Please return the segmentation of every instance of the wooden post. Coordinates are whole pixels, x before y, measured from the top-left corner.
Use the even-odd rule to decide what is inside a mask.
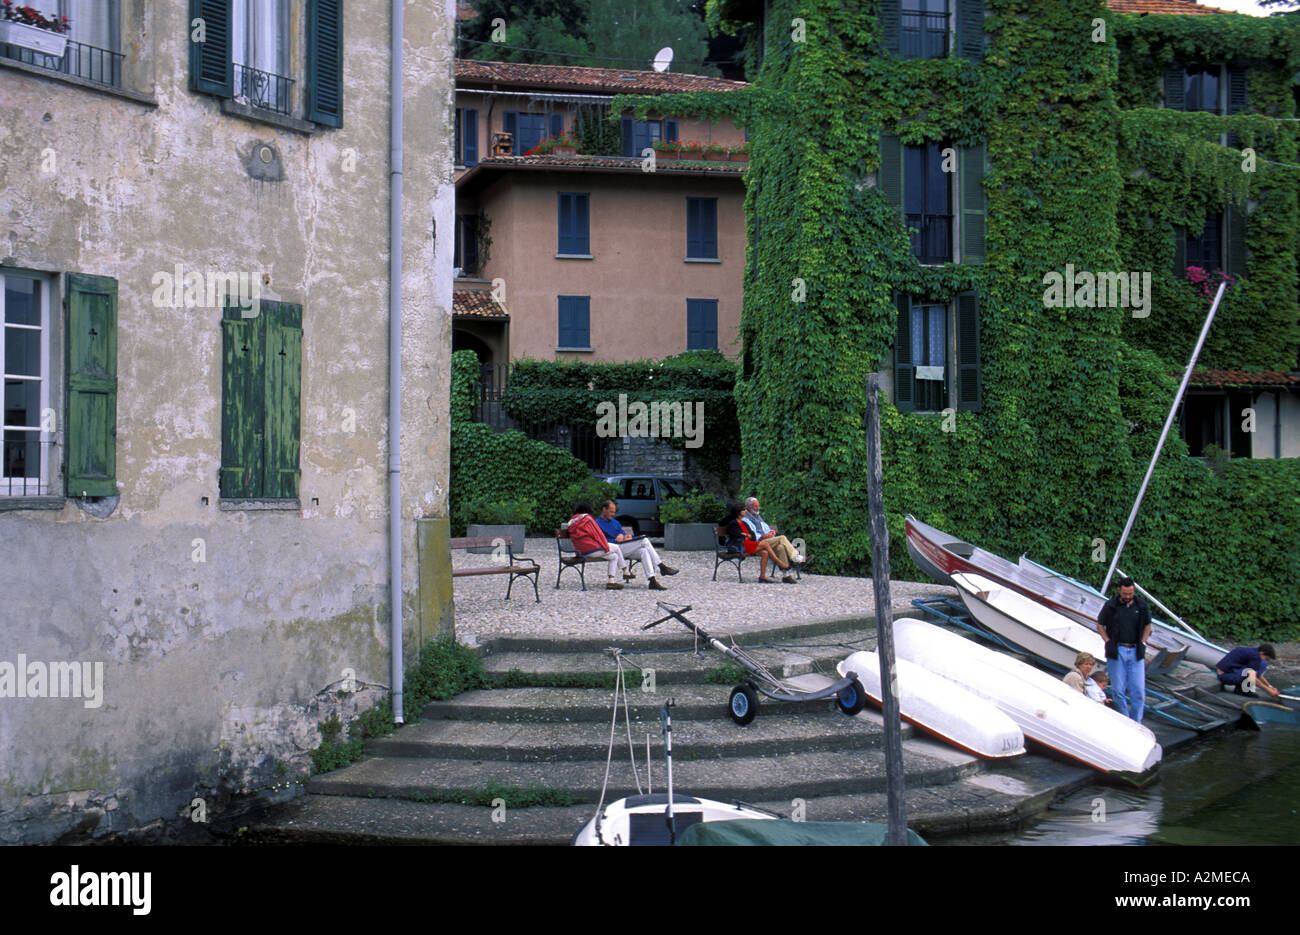
[[[883,502],[878,376],[872,373],[867,382],[866,436],[868,456],[869,523],[877,631],[877,651],[879,663],[885,738],[888,814],[888,845],[903,846],[907,845],[907,831],[901,739],[901,720],[894,673],[895,667],[890,589],[889,541]]]

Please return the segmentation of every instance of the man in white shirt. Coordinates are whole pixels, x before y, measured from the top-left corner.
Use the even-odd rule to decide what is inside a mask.
[[[746,513],[742,521],[748,526],[755,541],[770,541],[776,557],[787,564],[797,563],[802,564],[805,560],[804,556],[797,552],[786,536],[778,534],[775,528],[764,521],[760,513],[761,505],[757,497],[750,497],[745,503]],[[753,552],[747,546],[746,552]]]

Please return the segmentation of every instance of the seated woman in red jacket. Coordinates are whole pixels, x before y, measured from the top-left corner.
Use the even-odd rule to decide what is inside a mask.
[[[795,577],[788,573],[790,568],[789,564],[784,564],[777,555],[770,540],[754,541],[752,532],[744,521],[746,509],[738,504],[729,504],[722,525],[727,528],[726,546],[734,551],[746,551],[760,556],[760,583],[775,583],[774,579],[766,577],[767,562],[770,558],[785,574],[781,581],[790,584],[797,584]]]
[[[575,552],[585,557],[602,556],[606,558],[609,578],[606,588],[612,590],[623,589],[624,585],[618,578],[619,571],[628,563],[618,548],[611,548],[606,537],[592,514],[590,505],[582,501],[574,505],[574,514],[568,522],[568,532]]]

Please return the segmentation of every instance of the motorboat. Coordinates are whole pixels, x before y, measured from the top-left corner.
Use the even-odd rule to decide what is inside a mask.
[[[905,659],[894,659],[894,670],[901,717],[907,722],[947,743],[979,757],[998,758],[1020,755],[1025,752],[1024,735],[1014,721],[990,702],[974,694],[953,682]],[[882,704],[879,658],[876,652],[855,652],[839,663],[837,669],[842,676],[852,672],[856,674],[868,699],[878,707]]]
[[[1089,698],[1038,669],[931,624],[912,619],[898,619],[892,626],[897,657],[921,666],[991,702],[1018,725],[1026,738],[1109,775],[1140,786],[1152,779],[1162,756],[1162,749],[1150,729]]]

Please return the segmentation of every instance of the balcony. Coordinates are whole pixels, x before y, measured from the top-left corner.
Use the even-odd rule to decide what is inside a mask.
[[[233,95],[235,100],[255,108],[285,115],[291,115],[292,88],[294,81],[282,76],[258,70],[235,62],[233,68]]]
[[[69,40],[64,55],[60,57],[50,56],[26,47],[0,42],[0,57],[14,60],[33,67],[76,78],[104,87],[118,89],[122,88],[122,66],[125,54]]]

